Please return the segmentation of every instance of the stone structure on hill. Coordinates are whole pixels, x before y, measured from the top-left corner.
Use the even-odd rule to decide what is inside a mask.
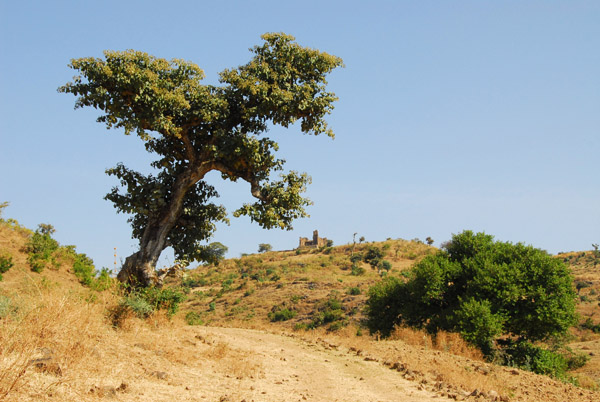
[[[328,239],[326,238],[320,238],[318,235],[318,230],[313,231],[313,236],[312,240],[309,240],[309,239],[305,237],[301,237],[299,240],[299,246],[298,248],[308,247],[315,248],[322,247],[327,245]]]

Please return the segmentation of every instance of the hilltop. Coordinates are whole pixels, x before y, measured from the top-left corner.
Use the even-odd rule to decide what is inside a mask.
[[[360,324],[369,286],[380,280],[380,272],[352,255],[365,255],[372,246],[383,251],[388,275],[403,275],[413,263],[436,249],[417,241],[395,239],[379,242],[257,254],[183,271],[181,276],[168,279],[167,288],[187,295],[172,318],[163,309],[150,313],[143,320],[130,313],[113,320],[125,295],[115,287],[94,291],[75,275],[71,254],[56,254],[55,263],[39,273],[32,272],[25,249],[32,233],[14,221],[0,221],[0,252],[10,256],[13,264],[0,281],[0,400],[15,401],[113,400],[248,401],[310,400],[315,401],[431,401],[435,400],[572,401],[598,401],[598,393],[588,389],[599,386],[600,336],[593,331],[598,323],[599,267],[595,267],[592,251],[558,255],[572,266],[580,298],[579,309],[584,325],[573,329],[572,347],[592,356],[587,365],[573,373],[583,388],[518,369],[490,364],[454,334],[439,334],[435,340],[424,333],[408,329],[399,330],[387,341],[370,335]]]

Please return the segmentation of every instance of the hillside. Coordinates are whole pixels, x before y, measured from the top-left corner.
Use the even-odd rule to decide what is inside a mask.
[[[122,301],[122,294],[114,288],[98,292],[82,285],[74,273],[72,263],[67,257],[39,273],[31,272],[24,249],[31,232],[14,223],[0,222],[0,252],[10,255],[14,264],[0,283],[0,400],[15,401],[117,400],[122,401],[279,401],[284,400],[335,401],[431,401],[435,400],[572,401],[596,401],[599,393],[521,370],[488,364],[454,334],[441,334],[435,343],[423,333],[406,329],[398,331],[391,340],[377,340],[359,326],[368,287],[379,279],[378,272],[362,261],[351,267],[352,245],[315,250],[275,252],[252,255],[186,271],[182,277],[170,279],[168,286],[188,291],[187,299],[170,320],[162,309],[141,320],[132,315],[122,316],[115,328],[111,316]],[[421,243],[402,240],[357,245],[354,253],[365,253],[371,245],[386,251],[383,259],[390,262],[390,273],[399,274],[433,249]],[[599,336],[590,329],[574,329],[574,347],[593,355],[588,365],[574,373],[587,388],[598,386]],[[592,283],[580,289],[582,314],[597,323],[599,281],[593,268],[580,257],[573,265],[577,280]]]

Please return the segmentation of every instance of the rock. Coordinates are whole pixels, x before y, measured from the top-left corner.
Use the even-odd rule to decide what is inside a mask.
[[[480,395],[481,393],[482,392],[478,389],[476,389],[470,393],[469,396],[473,396],[475,397]]]
[[[499,399],[499,394],[494,390],[490,390],[487,394],[489,398],[495,401]]]
[[[60,377],[63,375],[61,367],[54,359],[53,357],[42,357],[44,358],[34,359],[27,362],[34,367],[36,371]]]
[[[95,386],[90,389],[90,393],[98,395],[99,397],[106,398],[112,398],[116,397],[116,395],[117,391],[115,387],[111,386]]]
[[[158,379],[163,380],[167,378],[168,376],[169,375],[165,372],[161,371],[154,371],[150,373],[150,375],[157,378]]]

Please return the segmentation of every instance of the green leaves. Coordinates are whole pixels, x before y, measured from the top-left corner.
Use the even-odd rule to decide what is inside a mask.
[[[371,329],[388,333],[394,325],[403,323],[426,328],[432,332],[443,330],[460,332],[465,339],[481,348],[487,354],[492,352],[494,343],[500,336],[533,341],[544,340],[564,334],[575,321],[575,294],[570,273],[564,264],[541,250],[528,246],[494,241],[492,236],[466,231],[453,237],[444,249],[434,255],[428,256],[412,268],[409,282],[404,283],[390,279],[375,287],[368,302]],[[389,310],[383,316],[376,310],[382,306]]]
[[[118,211],[129,214],[134,238],[140,239],[140,251],[128,263],[137,266],[153,266],[164,247],[173,246],[177,258],[191,260],[212,258],[211,250],[201,245],[215,231],[215,222],[227,221],[225,209],[209,202],[219,194],[202,179],[212,170],[220,172],[223,179],[234,181],[241,179],[251,184],[251,193],[258,201],[253,204],[244,204],[233,216],[247,215],[264,228],[291,229],[292,220],[307,216],[305,209],[311,202],[301,196],[310,180],[307,175],[294,172],[281,175],[281,180],[269,182],[274,173],[283,170],[284,160],[276,158],[277,142],[265,137],[259,138],[273,124],[286,127],[299,121],[303,133],[334,135],[324,118],[332,109],[337,97],[331,92],[327,92],[325,76],[343,63],[339,58],[317,50],[301,47],[291,36],[280,33],[263,34],[264,43],[251,49],[253,56],[247,64],[220,73],[220,86],[200,84],[205,74],[196,64],[179,59],[166,60],[138,51],[104,51],[104,58],[84,58],[72,60],[69,67],[80,73],[72,81],[59,88],[58,92],[74,94],[77,98],[75,108],[91,106],[103,112],[96,120],[110,128],[122,128],[126,134],[134,133],[142,140],[147,151],[155,155],[154,174],[143,175],[120,164],[106,172],[120,179],[121,187],[115,187],[105,198],[113,202]],[[151,278],[148,273],[138,275],[128,269],[126,277]]]
[[[265,184],[260,188],[260,200],[253,204],[246,204],[234,213],[235,218],[244,215],[249,216],[252,221],[257,223],[262,227],[267,229],[278,228],[292,230],[291,222],[295,219],[308,216],[304,208],[313,203],[309,200],[299,195],[306,190],[306,186],[311,180],[309,176],[292,171],[286,175],[281,175],[281,180],[276,182]]]

